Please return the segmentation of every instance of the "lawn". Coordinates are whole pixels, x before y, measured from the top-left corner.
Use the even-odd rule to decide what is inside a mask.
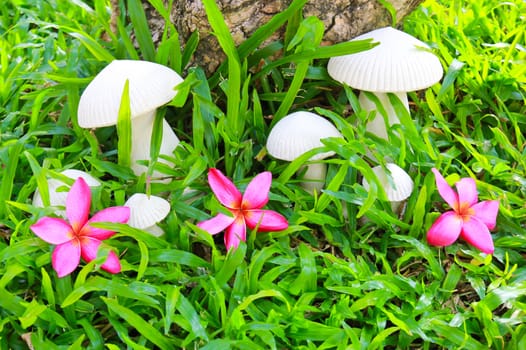
[[[287,11],[275,17],[245,42],[236,47],[213,0],[204,0],[209,20],[228,59],[209,78],[197,64],[189,64],[198,38],[194,36],[183,50],[174,26],[167,26],[159,45],[153,44],[139,0],[127,1],[112,33],[108,0],[8,0],[0,10],[0,349],[526,349],[526,1],[427,0],[397,27],[428,44],[444,69],[444,77],[430,88],[409,93],[409,114],[395,98],[393,103],[401,122],[389,129],[388,140],[372,135],[364,126],[371,116],[358,104],[358,91],[333,80],[327,72],[328,57],[372,48],[371,42],[320,46],[323,27],[317,18],[301,18],[302,0],[294,0]],[[171,102],[156,111],[155,127],[165,119],[181,141],[170,155],[159,154],[161,132],[156,128],[152,136],[151,162],[143,162],[148,172],[137,176],[131,169],[130,96],[123,94],[117,125],[95,129],[80,127],[77,112],[82,93],[95,76],[114,59],[147,60],[169,67],[184,78]],[[58,192],[70,191],[68,217],[123,206],[135,192],[166,199],[171,209],[158,225],[165,233],[158,237],[122,221],[94,223],[90,232],[114,231],[91,257],[66,274],[59,262],[70,263],[66,253],[57,264],[55,243],[46,242],[35,223],[47,222],[54,240],[58,219],[64,209],[49,205],[50,179],[64,182]],[[428,230],[451,209],[452,195],[432,169],[443,175],[448,184],[475,184],[479,201],[498,201],[498,214],[491,235],[495,250],[488,254],[461,238],[440,246],[428,242]],[[280,119],[295,111],[311,111],[331,122],[342,136],[323,139],[323,144],[290,162],[273,158],[265,146],[270,132]],[[261,219],[247,229],[245,241],[221,231],[211,236],[203,222],[217,215],[233,212],[224,206],[240,198],[235,185],[252,205],[249,209],[272,211],[287,222],[287,228],[256,232],[268,223]],[[415,184],[410,196],[394,211],[372,168],[392,162],[404,169]],[[305,164],[326,164],[324,189],[313,192],[301,187]],[[85,188],[62,174],[65,169],[83,170],[99,182],[99,186]],[[289,34],[282,42],[262,43],[283,24]],[[462,209],[466,223],[481,208],[473,204]],[[110,256],[120,260],[119,273],[107,272]],[[164,18],[169,14],[160,1],[149,0]],[[334,155],[322,160],[308,160],[327,151]],[[43,205],[35,205],[34,192],[40,191]],[[251,212],[235,209],[249,222]],[[458,192],[468,193],[468,186],[457,185]],[[369,181],[368,191],[361,180]]]

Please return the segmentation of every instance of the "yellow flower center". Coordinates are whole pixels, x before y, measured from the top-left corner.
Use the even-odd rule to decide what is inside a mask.
[[[457,214],[462,217],[463,221],[469,221],[470,218],[475,214],[475,210],[471,207],[470,203],[466,202],[460,202],[457,209]]]

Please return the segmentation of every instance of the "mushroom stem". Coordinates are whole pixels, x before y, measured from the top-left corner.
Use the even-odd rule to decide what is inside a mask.
[[[132,166],[134,173],[138,175],[146,171],[147,167],[137,164],[137,160],[150,160],[150,148],[154,122],[155,120],[156,110],[154,110],[132,119],[132,150],[131,154]],[[170,126],[164,118],[163,121],[163,127],[162,138],[159,155],[171,155],[179,143],[179,140]]]
[[[159,237],[163,235],[165,233],[163,229],[157,225],[154,225],[143,229],[142,230],[147,232],[153,235],[154,236]]]
[[[301,186],[306,190],[312,193],[316,192],[320,193],[322,188],[324,187],[325,180],[326,176],[327,168],[326,163],[313,163],[305,166],[306,170],[303,175]],[[300,170],[304,169],[302,167]]]
[[[366,130],[388,141],[388,136],[386,124],[382,116],[379,112],[367,123]],[[390,101],[387,93],[371,92],[377,97],[385,110],[387,114],[388,125],[391,126],[396,124],[400,124],[400,121],[393,106]],[[367,112],[377,111],[376,104],[368,98],[364,92],[360,92],[359,99],[360,106]],[[406,92],[393,92],[400,100],[408,112],[409,110],[409,106]]]
[[[402,204],[405,202],[403,201],[391,201],[390,203],[392,211],[396,214],[399,215],[402,213],[402,208],[403,210]]]

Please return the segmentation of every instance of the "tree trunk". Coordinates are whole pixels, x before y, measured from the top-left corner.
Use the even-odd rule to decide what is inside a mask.
[[[388,10],[379,2],[375,0],[311,0],[304,6],[304,16],[316,16],[325,23],[324,43],[330,44],[349,40],[358,35],[377,28],[389,25],[393,22]],[[183,45],[192,32],[198,30],[200,38],[199,45],[194,56],[194,63],[204,68],[207,73],[212,73],[224,59],[222,51],[213,35],[201,0],[175,0],[172,11],[172,21],[177,28]],[[249,37],[255,30],[268,21],[275,15],[287,8],[292,0],[216,0],[230,29],[235,42],[239,44]],[[412,11],[423,0],[388,0],[396,11],[397,15],[396,23]],[[148,14],[154,37],[162,33],[163,21],[155,10],[149,9]],[[283,34],[284,28],[271,39],[276,39]]]

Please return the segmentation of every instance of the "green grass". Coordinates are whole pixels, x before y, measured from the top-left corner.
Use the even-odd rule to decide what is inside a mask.
[[[206,1],[209,20],[228,59],[209,79],[197,65],[185,70],[195,48],[197,36],[182,50],[174,25],[167,26],[158,47],[152,41],[139,0],[122,1],[117,36],[109,31],[108,1],[9,0],[0,11],[0,349],[26,349],[29,342],[37,349],[163,349],[186,348],[213,349],[526,349],[526,138],[526,26],[524,1],[426,1],[402,23],[405,31],[432,45],[447,72],[441,82],[427,90],[410,94],[411,119],[407,115],[388,142],[366,134],[362,123],[367,117],[357,104],[356,92],[329,79],[325,67],[329,56],[368,48],[370,43],[318,46],[323,29],[316,18],[302,19],[300,10],[305,2],[298,0],[236,48],[213,1]],[[149,59],[169,66],[186,76],[185,88],[162,113],[183,141],[171,158],[173,169],[158,163],[156,169],[172,178],[168,183],[148,183],[120,164],[116,127],[93,131],[80,129],[75,118],[79,95],[92,78],[113,58]],[[124,272],[113,276],[99,269],[101,259],[82,265],[71,275],[59,280],[51,267],[51,248],[28,229],[40,217],[53,214],[53,209],[32,207],[32,193],[65,168],[85,170],[102,181],[102,187],[93,193],[93,211],[123,203],[132,193],[148,191],[169,199],[173,210],[161,225],[167,233],[160,239],[126,225],[102,224],[120,232],[108,241],[120,254]],[[242,189],[259,171],[270,170],[274,177],[268,207],[286,216],[291,227],[282,233],[249,233],[247,242],[234,252],[226,253],[221,234],[216,239],[194,226],[218,207],[205,179],[208,167],[219,167]],[[460,241],[442,250],[427,245],[424,234],[444,207],[435,187],[431,167],[436,167],[452,181],[465,176],[476,178],[480,199],[500,199],[500,211],[494,233],[495,253],[489,257]],[[271,124],[291,111],[310,109],[332,120],[345,138],[326,141],[325,146],[289,164],[267,156],[264,147]],[[378,192],[367,193],[361,185],[362,175],[372,181],[370,168],[377,164],[366,156],[368,146],[382,163],[388,156],[410,173],[416,186],[401,215],[394,213]],[[300,188],[296,172],[311,155],[330,149],[337,154],[328,160],[327,190],[315,197]],[[287,25],[285,41],[262,44],[268,36],[283,25]],[[149,2],[167,19],[169,11],[157,0]]]

